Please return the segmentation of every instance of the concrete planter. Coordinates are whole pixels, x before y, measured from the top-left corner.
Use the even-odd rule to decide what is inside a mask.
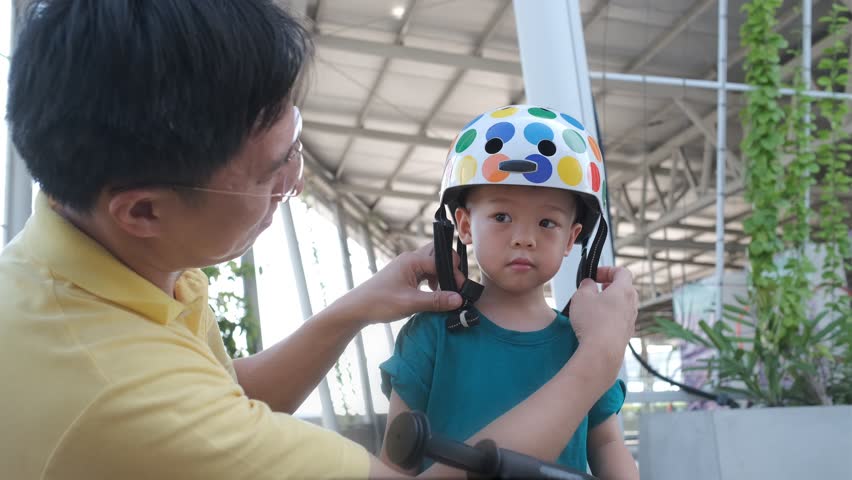
[[[852,406],[808,407],[702,411],[675,413],[659,413],[643,415],[640,421],[640,448],[639,465],[642,478],[650,480],[787,480],[852,478]]]

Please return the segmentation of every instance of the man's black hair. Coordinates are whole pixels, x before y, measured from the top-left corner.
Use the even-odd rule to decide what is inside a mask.
[[[61,203],[84,212],[91,209],[102,189],[163,184],[204,185],[215,171],[224,166],[251,135],[272,126],[279,118],[314,50],[308,34],[298,21],[269,0],[44,0],[33,2],[24,15],[11,62],[7,116],[13,141],[41,189]]]

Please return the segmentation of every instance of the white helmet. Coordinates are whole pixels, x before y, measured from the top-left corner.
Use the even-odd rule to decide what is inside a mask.
[[[484,113],[465,126],[453,142],[445,166],[440,190],[441,202],[453,210],[457,207],[460,194],[466,187],[497,184],[549,187],[572,191],[582,200],[584,205],[578,205],[578,223],[584,225],[578,241],[584,241],[592,232],[601,212],[605,210],[605,182],[601,152],[595,139],[586,131],[581,123],[569,115],[544,108],[530,105],[511,105]]]
[[[530,105],[510,105],[481,114],[464,127],[453,142],[446,160],[440,191],[440,204],[435,223],[435,244],[436,260],[442,289],[459,290],[465,297],[465,286],[471,288],[478,285],[468,279],[462,289],[456,289],[451,277],[453,223],[446,217],[445,206],[450,207],[450,214],[459,206],[465,189],[479,185],[515,185],[557,188],[574,192],[580,201],[576,202],[577,220],[583,227],[578,239],[583,245],[583,254],[578,274],[578,283],[584,278],[594,278],[601,252],[608,230],[601,213],[606,211],[606,182],[601,151],[596,141],[574,117],[551,109]],[[478,294],[466,298],[465,305],[460,309],[461,319],[465,321],[465,310],[478,298]],[[462,259],[461,268],[466,275],[467,263],[463,246],[459,243],[457,250]],[[599,219],[600,224],[590,249],[586,247]]]

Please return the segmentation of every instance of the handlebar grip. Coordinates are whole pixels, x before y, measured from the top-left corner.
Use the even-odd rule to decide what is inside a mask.
[[[414,411],[401,413],[393,421],[388,429],[387,448],[388,457],[391,461],[405,469],[410,469],[419,466],[424,456],[452,467],[479,474],[487,473],[488,459],[486,453],[468,445],[438,436],[433,436],[426,415],[421,412]]]
[[[498,448],[492,440],[487,439],[478,442],[475,448],[487,454],[488,458],[487,464],[492,466],[493,470],[484,475],[468,474],[468,479],[488,479],[492,478],[505,479],[544,479],[567,480],[596,480],[593,476],[561,465],[545,462],[533,457],[511,450]]]
[[[475,447],[432,434],[428,419],[424,413],[415,411],[401,413],[396,417],[388,428],[386,450],[390,460],[405,469],[411,469],[419,466],[425,456],[438,462],[468,472],[468,478],[477,479],[516,479],[596,480],[593,476],[560,465],[544,462],[533,457],[510,450],[498,448],[493,440],[482,440]]]

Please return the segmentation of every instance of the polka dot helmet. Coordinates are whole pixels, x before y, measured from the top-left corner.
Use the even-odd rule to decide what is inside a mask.
[[[605,180],[601,153],[598,144],[579,121],[569,115],[546,108],[530,105],[510,105],[481,114],[464,127],[452,144],[445,164],[440,193],[442,205],[448,205],[452,211],[459,206],[460,193],[472,186],[493,184],[550,187],[574,192],[582,202],[577,202],[578,222],[584,226],[577,241],[582,242],[588,238],[605,208]]]

